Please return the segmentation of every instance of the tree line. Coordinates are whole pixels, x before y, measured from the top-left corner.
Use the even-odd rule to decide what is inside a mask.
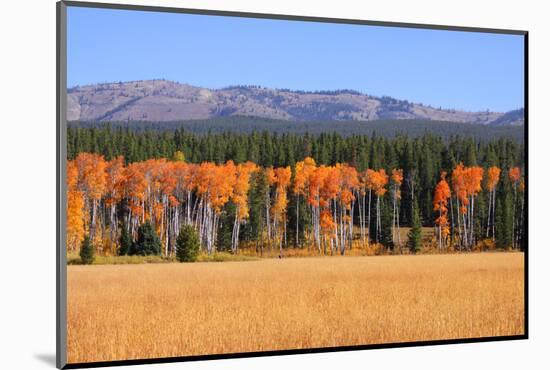
[[[167,131],[183,130],[189,133],[205,135],[211,133],[224,134],[222,133],[248,134],[265,131],[272,133],[318,136],[324,133],[336,132],[345,137],[356,135],[365,135],[370,136],[374,134],[381,137],[392,138],[399,134],[411,137],[418,137],[423,136],[427,133],[447,139],[457,136],[465,138],[473,138],[485,142],[498,138],[506,138],[522,143],[524,136],[524,125],[493,125],[462,123],[426,120],[409,120],[383,119],[371,121],[326,121],[318,120],[288,122],[288,120],[281,120],[250,116],[227,116],[207,119],[160,122],[145,121],[103,122],[94,121],[88,122],[69,122],[69,128],[107,128],[114,131],[122,129],[136,132],[153,131],[160,133]]]
[[[404,171],[404,182],[401,189],[403,200],[399,211],[400,221],[406,225],[411,223],[413,199],[418,203],[420,217],[425,225],[431,226],[433,221],[433,190],[442,171],[449,173],[461,162],[466,166],[497,167],[504,169],[516,166],[524,168],[524,145],[514,140],[499,138],[489,141],[478,140],[468,137],[453,137],[446,140],[439,136],[428,134],[418,137],[398,136],[391,138],[376,136],[353,135],[345,137],[336,133],[324,133],[320,135],[275,134],[264,131],[247,134],[225,133],[200,135],[181,130],[159,132],[150,130],[136,131],[125,128],[112,129],[108,126],[100,128],[83,128],[69,127],[67,143],[68,159],[73,160],[81,152],[102,154],[107,161],[123,156],[126,164],[156,158],[170,158],[177,150],[185,153],[186,161],[193,163],[211,162],[221,164],[231,160],[237,164],[252,162],[261,167],[295,167],[297,162],[312,157],[318,165],[334,166],[338,163],[346,163],[362,172],[368,168],[383,169],[389,174],[395,167]],[[289,207],[295,207],[292,197]],[[486,204],[480,204],[481,209],[486,209]],[[482,203],[489,202],[485,196]]]
[[[130,253],[137,239],[144,238],[143,230],[148,228],[147,238],[158,239],[149,253],[171,256],[176,253],[176,243],[182,226],[190,226],[196,231],[201,249],[210,254],[220,250],[227,250],[237,254],[242,242],[257,249],[277,248],[281,256],[287,247],[312,248],[323,254],[344,253],[355,246],[367,246],[371,243],[383,245],[386,250],[402,252],[406,248],[413,252],[421,250],[420,225],[432,226],[436,229],[437,247],[441,250],[473,250],[478,242],[492,240],[498,247],[524,249],[524,180],[521,167],[457,163],[446,170],[431,168],[434,179],[427,183],[423,181],[430,153],[424,149],[424,158],[419,159],[418,166],[402,168],[392,165],[388,171],[382,166],[362,169],[347,162],[320,163],[313,157],[307,156],[291,165],[263,166],[251,161],[202,161],[198,163],[187,161],[183,151],[176,151],[169,157],[130,162],[120,155],[108,160],[103,154],[82,152],[67,162],[67,249],[74,252],[82,240],[88,237],[100,253]],[[407,246],[401,238],[400,229],[404,225],[412,226]],[[428,217],[423,216],[421,204],[427,196],[429,201]],[[417,141],[397,137],[406,145]],[[507,147],[506,143],[496,141],[495,147]],[[438,139],[427,137],[428,142]]]

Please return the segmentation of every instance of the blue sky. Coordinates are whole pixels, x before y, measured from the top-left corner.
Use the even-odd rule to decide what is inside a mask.
[[[88,8],[68,7],[68,87],[97,83],[161,78],[209,88],[218,88],[230,85],[260,85],[265,87],[314,90],[352,89],[378,96],[386,95],[415,102],[456,109],[505,111],[522,107],[524,98],[524,53],[523,36],[462,32],[272,20]]]

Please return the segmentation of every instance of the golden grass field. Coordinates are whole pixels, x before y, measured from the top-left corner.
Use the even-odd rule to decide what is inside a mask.
[[[402,256],[296,258],[216,263],[68,266],[68,362],[72,363],[305,348],[492,336],[519,335],[524,333],[524,253],[477,253],[472,254]]]

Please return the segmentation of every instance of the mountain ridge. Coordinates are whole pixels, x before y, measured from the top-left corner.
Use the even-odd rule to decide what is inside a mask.
[[[393,119],[415,120],[417,119],[482,124],[509,125],[521,125],[525,121],[523,108],[507,112],[494,112],[488,111],[474,112],[452,109],[435,108],[431,106],[385,96],[379,97],[348,89],[324,91],[307,91],[269,88],[252,85],[238,85],[215,89],[204,88],[182,83],[165,80],[142,80],[136,81],[95,84],[68,88],[68,121],[159,121],[192,120],[231,116],[251,116],[292,121],[309,121],[324,120],[347,121],[371,121]]]

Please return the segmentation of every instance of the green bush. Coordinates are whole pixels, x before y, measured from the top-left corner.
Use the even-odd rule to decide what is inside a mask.
[[[161,251],[161,244],[160,240],[153,227],[148,221],[138,227],[138,236],[136,242],[132,244],[129,254],[132,255],[139,255],[143,256],[150,255],[160,255]]]
[[[90,236],[85,236],[81,244],[80,251],[80,257],[83,264],[91,264],[93,263],[95,258],[94,255],[94,249],[89,237]]]
[[[181,262],[195,262],[198,256],[200,247],[198,234],[194,228],[190,225],[185,225],[181,227],[181,228],[176,241],[177,248],[176,251],[176,255],[177,259]]]

